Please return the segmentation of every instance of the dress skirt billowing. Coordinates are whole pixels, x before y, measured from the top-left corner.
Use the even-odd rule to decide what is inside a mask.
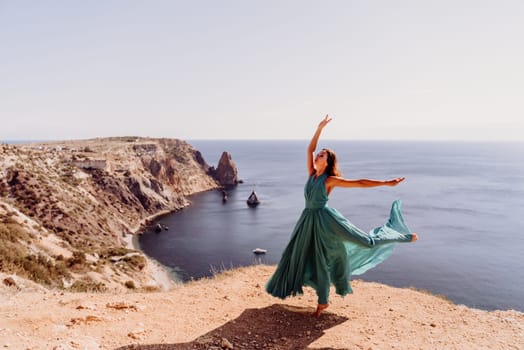
[[[319,305],[328,303],[330,283],[334,284],[336,293],[343,296],[352,292],[349,282],[351,275],[359,275],[379,264],[390,256],[396,242],[409,242],[412,238],[411,232],[403,220],[400,199],[393,202],[389,220],[382,226],[376,228],[367,233],[355,226],[335,209],[327,205],[328,198],[324,182],[327,175],[323,174],[317,178],[313,174],[308,180],[304,190],[306,202],[306,206],[294,228],[289,242],[283,253],[280,261],[275,272],[266,285],[267,292],[276,297],[284,298],[298,294],[302,294],[304,285],[313,287],[317,291]]]

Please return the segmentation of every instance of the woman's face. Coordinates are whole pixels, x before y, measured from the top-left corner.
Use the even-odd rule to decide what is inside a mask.
[[[323,169],[326,167],[327,167],[328,162],[327,161],[327,157],[328,155],[326,150],[320,150],[316,155],[314,159],[315,168],[318,169]]]

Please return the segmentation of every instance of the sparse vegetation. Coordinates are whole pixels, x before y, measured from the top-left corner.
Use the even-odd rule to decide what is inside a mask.
[[[138,251],[130,249],[129,249],[125,247],[112,247],[106,249],[99,253],[100,258],[107,259],[113,256],[123,256],[129,253],[136,252]]]
[[[124,285],[125,285],[126,288],[131,289],[136,289],[135,283],[131,280],[127,281],[126,281]]]
[[[67,267],[76,272],[81,272],[85,270],[86,266],[86,262],[87,262],[85,253],[80,251],[74,251],[72,257],[68,259],[67,258],[66,265]]]
[[[149,285],[141,288],[143,291],[148,292],[152,292],[150,293],[157,292],[161,291],[161,288],[157,286],[153,286]]]
[[[135,270],[140,271],[146,266],[146,260],[144,256],[142,255],[133,255],[123,259],[123,261],[129,265],[129,266]]]
[[[69,279],[71,276],[62,262],[56,263],[42,255],[34,256],[36,255],[26,255],[22,261],[22,264],[24,271],[30,279],[38,283],[50,286],[62,286],[62,279]]]
[[[99,282],[95,282],[88,279],[84,279],[86,280],[79,280],[75,281],[71,287],[67,288],[71,291],[76,292],[103,292],[107,290],[107,288],[104,283]]]
[[[10,216],[4,216],[0,218],[0,245],[4,245],[4,241],[8,241],[14,243],[21,241],[32,241],[32,236],[25,230]]]
[[[56,261],[41,254],[36,255],[31,253],[21,242],[32,241],[31,235],[24,230],[20,226],[13,223],[0,223],[0,270],[5,272],[17,274],[28,278],[38,283],[49,286],[57,286],[61,287],[63,279],[69,279],[71,276],[64,262],[65,261]]]

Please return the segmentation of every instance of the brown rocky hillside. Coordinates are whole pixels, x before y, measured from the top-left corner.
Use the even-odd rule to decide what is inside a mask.
[[[131,237],[151,216],[180,209],[188,205],[187,196],[194,193],[220,187],[211,175],[214,169],[205,162],[201,154],[186,142],[174,139],[158,139],[126,137],[18,145],[0,145],[0,271],[28,278],[43,285],[74,290],[103,290],[117,288],[154,288],[156,284],[152,281],[147,260],[129,244]]]

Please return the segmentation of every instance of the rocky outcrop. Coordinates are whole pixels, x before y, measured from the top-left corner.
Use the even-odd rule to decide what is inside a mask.
[[[232,159],[231,154],[227,152],[223,152],[220,159],[217,167],[213,174],[215,179],[223,186],[233,186],[239,183],[238,175],[238,171],[236,166]]]
[[[21,145],[0,145],[0,271],[22,275],[44,285],[82,290],[124,285],[131,280],[140,286],[146,259],[142,256],[128,255],[133,249],[126,248],[130,240],[128,235],[136,231],[145,220],[157,214],[178,210],[188,205],[187,195],[221,186],[210,174],[213,170],[204,160],[201,154],[186,142],[173,139],[158,139],[127,137]],[[116,262],[110,258],[115,255],[127,257]]]

